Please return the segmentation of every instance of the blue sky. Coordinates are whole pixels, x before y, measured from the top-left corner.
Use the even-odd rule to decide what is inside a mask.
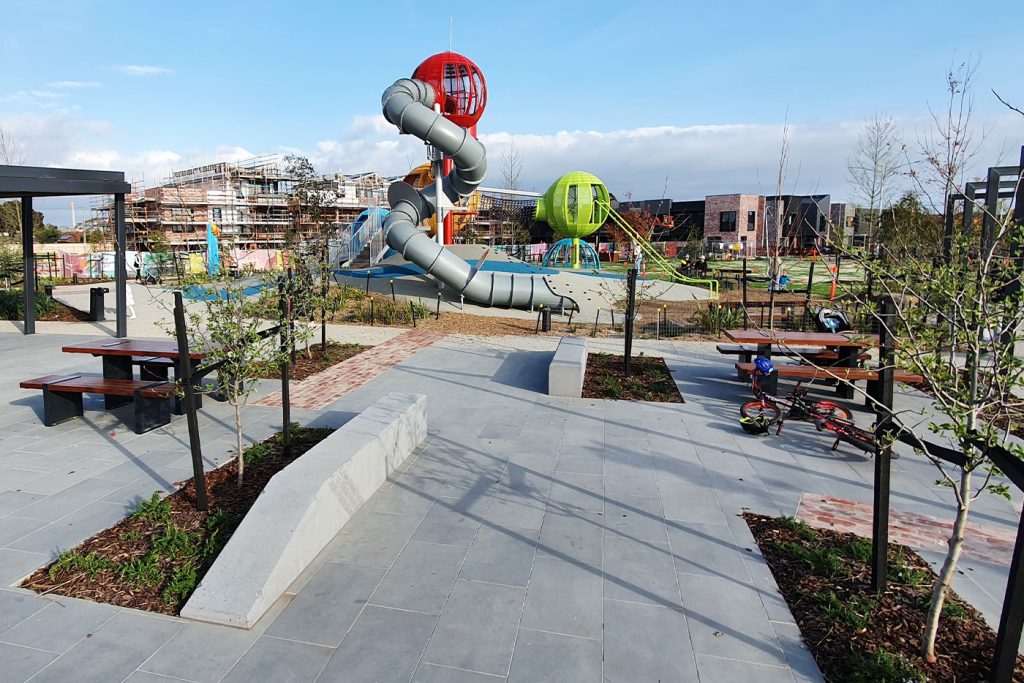
[[[454,21],[453,48],[477,61],[489,82],[489,104],[479,129],[492,158],[489,184],[499,185],[499,155],[513,135],[523,156],[523,187],[541,191],[562,172],[579,168],[598,173],[619,196],[693,198],[716,192],[771,192],[783,120],[791,122],[791,190],[849,195],[845,163],[861,122],[879,110],[894,115],[910,146],[927,131],[929,106],[943,105],[945,70],[969,58],[976,60],[975,121],[986,134],[983,165],[1011,159],[1024,141],[1024,120],[998,104],[990,88],[1024,106],[1024,79],[1017,36],[1024,21],[1024,3],[980,1],[968,15],[954,2],[519,2],[225,2],[1,1],[5,34],[0,40],[0,125],[22,145],[27,163],[119,169],[151,184],[174,168],[253,154],[296,152],[310,156],[323,171],[400,173],[423,158],[421,145],[397,135],[379,116],[380,92],[427,56],[448,47],[449,19]],[[54,209],[48,220],[66,223],[65,212]]]

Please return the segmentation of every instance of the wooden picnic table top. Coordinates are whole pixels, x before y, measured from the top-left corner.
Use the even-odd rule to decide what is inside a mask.
[[[738,343],[761,344],[770,343],[800,346],[842,347],[872,347],[878,345],[878,336],[853,332],[837,333],[777,331],[772,332],[761,330],[725,330],[724,335],[730,340]]]
[[[70,353],[86,353],[96,356],[145,356],[175,359],[179,357],[177,342],[170,340],[132,340],[128,339],[112,340],[107,338],[62,346],[62,351]],[[192,350],[189,355],[191,359],[203,359],[207,355],[204,351]]]

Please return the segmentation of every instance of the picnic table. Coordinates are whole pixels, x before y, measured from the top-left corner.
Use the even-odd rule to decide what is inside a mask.
[[[839,368],[857,368],[860,356],[865,350],[877,346],[879,342],[878,336],[849,331],[840,333],[769,331],[765,330],[728,330],[723,333],[727,338],[739,344],[755,344],[757,348],[757,355],[771,358],[772,345],[794,347],[815,347],[835,350],[837,354],[837,362],[833,366]],[[853,387],[840,381],[836,394],[843,398],[853,398]],[[775,387],[769,387],[765,388],[774,394]]]

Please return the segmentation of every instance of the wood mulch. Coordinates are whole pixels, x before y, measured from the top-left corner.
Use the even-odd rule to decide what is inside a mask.
[[[631,357],[630,374],[627,378],[624,369],[624,356],[599,353],[590,353],[587,360],[582,397],[587,398],[680,403],[684,402],[682,397],[663,358],[640,355]]]
[[[891,543],[889,547],[889,580],[887,589],[879,595],[870,589],[870,541],[849,533],[811,528],[791,518],[773,518],[747,513],[743,514],[799,626],[804,639],[827,681],[917,681],[988,681],[996,637],[979,612],[950,591],[947,598],[936,641],[937,662],[927,663],[919,652],[935,575],[928,564],[909,548]],[[1024,658],[1019,657],[1013,681],[1024,682]]]
[[[55,322],[82,322],[90,320],[88,313],[82,311],[59,301],[58,300],[56,309],[38,319],[38,321]]]
[[[237,458],[205,474],[208,493],[208,512],[196,511],[194,480],[181,481],[179,490],[162,499],[170,504],[169,518],[162,521],[135,514],[86,540],[76,548],[61,555],[92,559],[70,567],[60,567],[60,559],[38,570],[22,582],[21,586],[42,593],[51,593],[166,614],[177,614],[191,593],[271,478],[275,474],[329,435],[334,430],[305,428],[294,425],[292,453],[285,456],[279,433],[247,449],[244,485],[237,488]],[[158,577],[146,584],[125,577],[125,568],[133,561],[139,562],[155,551],[153,541],[167,537],[170,527],[191,536],[194,553],[158,552]],[[194,579],[186,591],[168,597],[165,593],[175,573],[190,566],[196,569]]]
[[[372,347],[365,345],[328,341],[326,351],[322,350],[322,344],[311,344],[308,349],[297,349],[295,360],[289,367],[289,379],[297,381],[302,380],[355,356]],[[279,365],[264,365],[259,368],[259,377],[270,379],[280,379]]]

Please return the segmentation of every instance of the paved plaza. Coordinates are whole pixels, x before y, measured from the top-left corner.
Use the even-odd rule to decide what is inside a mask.
[[[749,392],[711,343],[637,342],[635,352],[664,356],[687,403],[660,404],[547,397],[546,374],[555,339],[449,337],[417,341],[403,360],[357,383],[326,406],[293,410],[293,420],[337,426],[390,391],[427,395],[429,438],[401,472],[382,487],[254,629],[243,631],[27,591],[11,585],[61,552],[123,517],[141,499],[191,476],[185,419],[141,436],[87,399],[86,418],[43,428],[40,393],[17,389],[18,380],[53,372],[99,370],[99,360],[59,352],[81,336],[0,334],[0,677],[4,681],[352,681],[626,681],[819,681],[820,675],[740,513],[795,514],[804,494],[870,503],[872,460],[848,447],[833,453],[811,425],[788,425],[782,437],[751,437],[738,429],[738,405]],[[950,519],[949,493],[934,486],[933,466],[904,449],[893,470],[893,510]],[[995,625],[1008,568],[996,561],[967,554],[955,582],[957,590]],[[232,408],[208,399],[201,413],[204,455],[210,468],[232,456]],[[246,413],[246,438],[258,440],[280,429],[280,410],[274,406],[278,383],[266,381]],[[1018,513],[1006,502],[989,496],[977,502],[973,522],[997,529],[1014,529]],[[619,352],[620,340],[591,340],[591,346]],[[902,393],[896,399],[904,407],[922,400]]]

